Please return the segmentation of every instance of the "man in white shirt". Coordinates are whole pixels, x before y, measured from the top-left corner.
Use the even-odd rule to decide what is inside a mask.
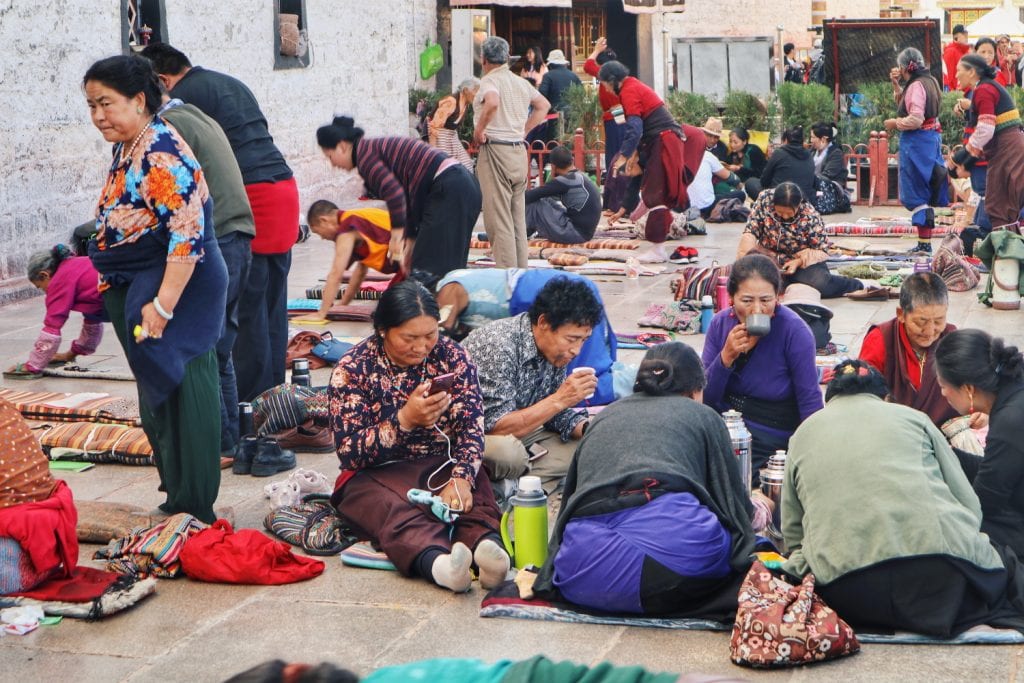
[[[705,150],[703,158],[692,183],[687,190],[691,207],[700,210],[701,216],[705,219],[709,217],[715,205],[723,199],[731,198],[744,199],[745,195],[742,189],[736,189],[726,192],[720,192],[716,194],[716,179],[722,181],[732,187],[738,186],[740,182],[736,175],[723,167],[720,161],[709,151]]]

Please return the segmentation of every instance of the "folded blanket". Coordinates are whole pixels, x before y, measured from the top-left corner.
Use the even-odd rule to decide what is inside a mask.
[[[46,453],[53,455],[54,449],[67,449],[60,452],[61,456],[66,456],[68,451],[75,452],[79,458],[88,462],[105,463],[116,463],[130,465],[154,465],[152,448],[142,428],[119,425],[88,422],[77,422],[57,425],[42,433],[40,443]]]
[[[144,577],[150,575],[161,578],[175,578],[181,574],[180,551],[190,537],[209,526],[187,513],[179,513],[150,528],[138,527],[126,536],[115,540],[96,552],[93,559],[107,559],[107,570],[122,574]]]
[[[639,249],[640,241],[633,239],[627,239],[609,238],[593,240],[574,245],[551,242],[547,240],[533,239],[528,242],[529,247],[557,248],[614,249]],[[470,247],[476,249],[490,249],[490,242],[477,239],[471,239]]]
[[[131,607],[155,591],[157,582],[155,578],[140,579],[132,576],[115,576],[113,583],[107,583],[111,573],[86,567],[77,567],[72,578],[43,583],[35,590],[24,594],[0,597],[0,608],[28,605],[38,606],[48,615],[93,620],[112,615]],[[102,586],[106,586],[96,598],[88,598]]]
[[[27,419],[42,421],[63,421],[67,422],[88,421],[136,426],[141,425],[137,406],[134,401],[105,394],[71,394],[55,392],[21,391],[9,389],[0,389],[0,397],[14,404],[18,411]]]

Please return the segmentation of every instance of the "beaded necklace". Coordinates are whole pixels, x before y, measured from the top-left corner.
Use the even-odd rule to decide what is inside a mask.
[[[151,117],[147,123],[137,135],[127,149],[127,152],[123,146],[120,158],[120,163],[124,163],[126,159],[130,158],[135,148],[145,133],[153,123],[155,117]]]

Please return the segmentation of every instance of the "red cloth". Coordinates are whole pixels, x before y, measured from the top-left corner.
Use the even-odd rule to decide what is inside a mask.
[[[82,566],[75,567],[70,577],[52,579],[28,591],[9,594],[12,596],[29,598],[44,601],[55,601],[77,603],[90,602],[100,597],[121,576],[116,573]]]
[[[610,120],[613,118],[609,110],[614,106],[621,103],[619,97],[613,92],[600,84],[598,90],[599,98],[599,102],[603,112],[603,120]],[[595,59],[588,59],[584,65],[584,72],[597,79],[600,68]]]
[[[321,560],[295,555],[288,544],[273,540],[255,529],[243,529],[235,532],[227,520],[218,520],[209,528],[201,531],[188,539],[181,551],[180,558],[183,571],[191,578],[208,582],[259,585],[277,585],[298,582],[316,577],[324,571],[325,565]]]
[[[0,510],[0,536],[14,539],[29,557],[36,571],[41,573],[61,567],[60,577],[70,577],[77,564],[79,550],[76,532],[77,515],[71,490],[64,481],[59,479],[52,495],[45,500],[12,506]]]
[[[641,192],[644,203],[648,206],[666,206],[673,209],[682,210],[689,206],[687,187],[693,181],[704,155],[705,147],[705,139],[701,130],[692,126],[682,125],[685,141],[673,130],[663,131],[652,145],[644,174]]]
[[[962,57],[970,51],[970,46],[965,43],[950,42],[945,48],[943,52],[943,59],[946,69],[944,76],[944,84],[951,90],[959,90],[959,85],[956,76],[957,65]]]
[[[245,186],[254,217],[256,234],[251,243],[252,253],[264,255],[282,254],[288,252],[296,242],[298,236],[299,202],[297,184],[294,178],[271,183],[253,183]]]
[[[634,77],[630,76],[624,79],[620,88],[619,96],[626,116],[638,116],[645,119],[651,112],[664,104],[662,100],[653,89]],[[704,142],[702,137],[702,148]]]

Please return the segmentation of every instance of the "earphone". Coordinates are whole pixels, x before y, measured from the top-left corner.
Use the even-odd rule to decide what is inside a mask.
[[[433,471],[428,477],[426,483],[428,490],[436,492],[442,489],[452,481],[452,476],[446,481],[439,485],[435,486],[431,483],[434,477],[450,464],[456,464],[452,454],[451,440],[435,423],[434,428],[446,441],[447,455],[446,461]],[[456,485],[455,490],[458,499],[459,507],[458,511],[465,511],[465,504]]]

